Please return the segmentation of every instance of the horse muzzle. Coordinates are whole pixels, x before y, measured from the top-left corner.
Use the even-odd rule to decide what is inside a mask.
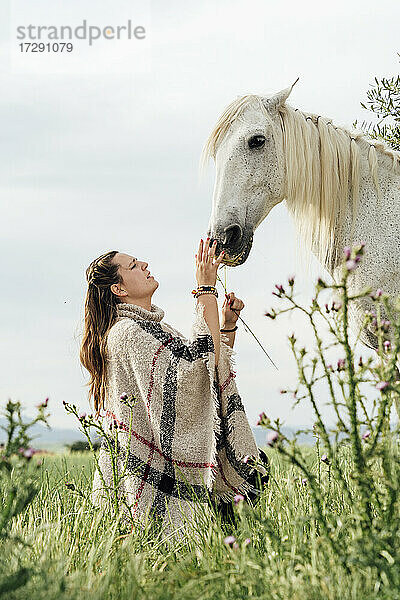
[[[239,224],[233,224],[224,229],[221,235],[216,235],[211,238],[211,243],[215,240],[217,241],[216,256],[223,250],[226,252],[222,263],[228,266],[237,266],[243,264],[246,260],[251,250],[253,239],[253,232],[249,230],[248,232],[244,232]]]

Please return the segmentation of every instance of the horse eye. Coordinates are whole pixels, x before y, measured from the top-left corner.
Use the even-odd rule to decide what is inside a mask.
[[[260,148],[264,145],[266,140],[265,136],[261,135],[256,135],[251,137],[248,141],[248,145],[250,149],[259,148]]]

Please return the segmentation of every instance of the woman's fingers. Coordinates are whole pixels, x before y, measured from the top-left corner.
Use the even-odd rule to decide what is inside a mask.
[[[203,259],[206,263],[209,259],[209,252],[210,242],[210,238],[207,238],[204,244],[204,252]]]
[[[201,239],[199,245],[197,256],[197,260],[200,262],[202,261],[203,253],[203,239]]]
[[[220,265],[224,257],[225,251],[221,251],[221,252],[217,258],[216,257],[215,265]],[[215,253],[215,248],[214,251]]]
[[[212,263],[215,257],[215,252],[217,243],[218,242],[214,241],[210,248],[209,253],[209,259],[211,263]]]

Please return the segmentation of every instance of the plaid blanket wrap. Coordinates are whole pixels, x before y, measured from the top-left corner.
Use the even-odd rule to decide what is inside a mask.
[[[131,516],[140,521],[150,514],[157,514],[166,532],[184,528],[184,517],[193,518],[194,497],[205,502],[209,491],[214,498],[229,501],[238,493],[257,492],[247,480],[253,469],[243,459],[246,455],[258,458],[258,449],[236,386],[232,360],[233,350],[224,342],[228,339],[221,333],[220,360],[216,368],[213,339],[203,314],[205,306],[197,304],[191,335],[188,339],[163,321],[164,311],[152,303],[150,312],[134,304],[119,304],[117,321],[110,329],[107,340],[107,377],[108,385],[104,409],[105,429],[112,425],[118,425],[118,468],[122,470],[126,460],[126,475],[120,483],[119,492],[131,509]],[[103,482],[97,470],[94,477],[92,495],[95,504],[100,504],[104,496],[103,480],[110,489],[114,485],[110,457],[103,440],[99,458]],[[135,396],[131,434],[129,430],[130,408],[119,399],[123,393]]]

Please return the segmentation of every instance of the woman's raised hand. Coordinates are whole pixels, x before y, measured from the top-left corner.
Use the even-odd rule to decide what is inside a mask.
[[[217,271],[223,259],[224,251],[222,251],[216,259],[215,252],[217,244],[217,240],[210,246],[210,238],[207,238],[205,242],[201,239],[199,245],[198,252],[195,256],[196,262],[196,277],[198,285],[209,285],[214,286],[216,285]]]

